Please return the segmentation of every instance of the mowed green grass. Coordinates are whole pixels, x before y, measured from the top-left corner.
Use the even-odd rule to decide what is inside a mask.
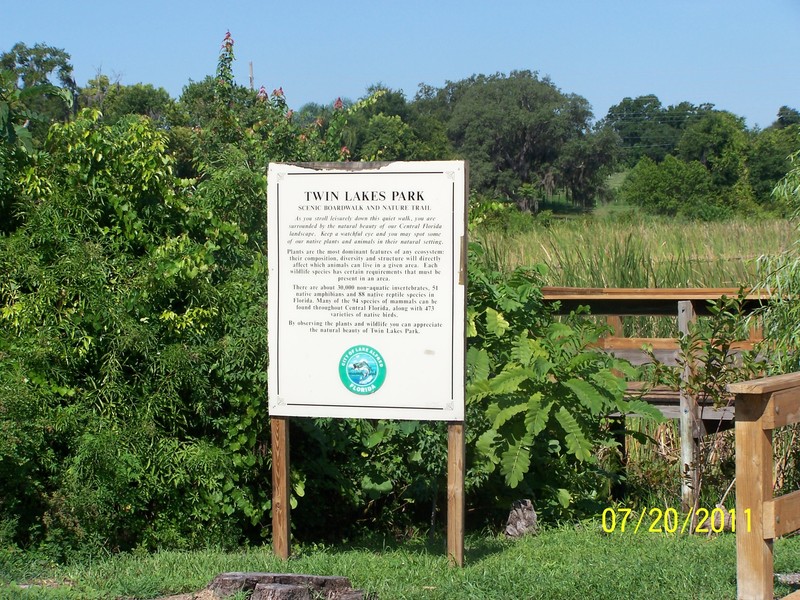
[[[300,547],[287,563],[275,558],[269,548],[256,548],[233,553],[216,551],[122,554],[73,566],[44,569],[35,579],[46,579],[51,586],[23,589],[8,583],[0,584],[0,598],[154,598],[165,595],[200,590],[220,571],[265,571],[348,576],[354,586],[376,594],[380,599],[526,599],[585,600],[622,599],[663,600],[685,599],[730,600],[736,593],[735,538],[730,534],[714,537],[644,533],[604,534],[598,522],[547,530],[539,536],[516,541],[487,537],[469,537],[466,546],[466,566],[462,569],[448,567],[442,541],[432,545],[410,542],[398,545],[368,544],[346,548],[328,547]],[[775,547],[777,572],[800,572],[800,538],[777,540]],[[777,586],[776,593],[784,596],[790,588]]]

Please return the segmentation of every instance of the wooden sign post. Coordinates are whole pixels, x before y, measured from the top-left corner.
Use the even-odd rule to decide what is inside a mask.
[[[448,501],[447,518],[447,553],[448,559],[453,566],[464,567],[464,540],[465,518],[464,488],[465,456],[464,423],[448,423],[448,471],[447,494]]]
[[[269,333],[269,406],[272,423],[273,463],[273,536],[276,555],[286,558],[290,553],[288,417],[304,417],[433,420],[448,422],[448,559],[454,564],[463,566],[464,504],[464,422],[467,168],[463,161],[423,162],[270,164],[268,177]]]
[[[285,560],[290,556],[290,502],[289,421],[287,417],[271,417],[272,471],[273,548],[276,555]]]

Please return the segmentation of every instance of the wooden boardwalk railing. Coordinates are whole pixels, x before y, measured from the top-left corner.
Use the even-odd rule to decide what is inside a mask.
[[[772,433],[776,428],[800,422],[800,372],[731,384],[726,388],[734,397],[734,407],[717,416],[730,421],[735,420],[737,591],[737,600],[774,600],[773,539],[800,529],[800,490],[774,499],[774,467]],[[588,306],[594,315],[605,315],[615,334],[602,341],[602,349],[635,362],[643,361],[642,345],[652,345],[657,359],[672,365],[678,349],[677,340],[670,338],[621,338],[621,315],[677,316],[679,333],[688,333],[688,324],[698,316],[709,315],[709,303],[722,297],[738,297],[738,289],[612,289],[590,288],[542,288],[545,302],[560,302],[559,313],[567,314],[581,306]],[[680,392],[679,418],[681,431],[681,458],[685,469],[691,469],[696,445],[695,438],[704,431],[698,427],[698,406],[695,400]],[[770,296],[750,293],[746,297],[742,308],[749,313],[768,302]],[[675,413],[659,402],[656,394],[649,399],[667,416],[675,418]],[[662,390],[663,397],[672,399],[676,393]],[[800,590],[785,598],[800,600]],[[690,499],[684,486],[684,503]],[[753,344],[745,342],[743,348]]]
[[[774,499],[772,431],[780,427],[800,422],[800,372],[743,382],[729,385],[728,390],[735,395],[736,495],[737,594],[738,600],[772,600],[774,596],[773,539],[800,529],[800,490]],[[800,600],[800,590],[786,597]]]
[[[643,345],[651,346],[655,357],[664,364],[677,365],[679,346],[676,338],[627,338],[622,335],[622,316],[671,316],[677,318],[677,329],[681,335],[689,333],[689,326],[697,317],[710,315],[709,305],[722,297],[735,298],[739,296],[739,288],[584,288],[543,287],[542,292],[545,303],[558,303],[558,314],[568,314],[582,306],[588,306],[592,315],[605,316],[614,333],[600,341],[600,348],[639,365],[650,359],[642,350]],[[682,509],[688,512],[695,503],[694,491],[699,486],[696,466],[699,440],[709,431],[719,431],[729,427],[734,418],[734,410],[730,407],[717,408],[703,405],[682,389],[657,388],[646,393],[642,398],[657,408],[668,418],[679,419],[682,471],[685,475],[682,479]],[[745,312],[752,312],[770,300],[767,294],[750,292],[746,294],[742,306]],[[751,340],[738,344],[738,349],[749,349],[761,337],[759,333],[751,332]],[[628,386],[631,394],[637,394],[638,390],[635,382]],[[686,371],[684,379],[690,374]]]

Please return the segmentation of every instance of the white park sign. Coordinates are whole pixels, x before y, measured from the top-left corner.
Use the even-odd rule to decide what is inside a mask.
[[[432,162],[270,164],[268,181],[269,335],[269,403],[271,416],[291,416],[464,421],[464,355],[466,166],[462,161]]]

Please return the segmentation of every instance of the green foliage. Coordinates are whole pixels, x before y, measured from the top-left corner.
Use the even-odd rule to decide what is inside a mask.
[[[791,156],[800,149],[800,125],[793,124],[775,128],[769,128],[756,134],[752,137],[747,160],[749,178],[753,191],[754,200],[759,206],[782,215],[789,215],[794,211],[794,206],[786,195],[780,194],[773,194],[773,191],[792,168]]]
[[[780,129],[800,124],[800,111],[794,108],[783,105],[778,111],[776,122],[773,125],[773,127]]]
[[[492,192],[515,199],[521,184],[531,184],[549,196],[556,187],[566,189],[573,201],[582,206],[590,206],[602,186],[601,169],[612,162],[617,141],[615,137],[604,134],[597,136],[590,129],[591,111],[586,99],[574,94],[564,94],[549,80],[529,71],[515,71],[509,75],[477,76],[455,83],[450,83],[440,90],[422,88],[418,96],[419,112],[434,114],[447,123],[447,132],[456,150],[470,160],[470,174],[474,190],[485,193]]]
[[[603,464],[596,456],[613,451],[615,444],[604,420],[610,413],[632,411],[632,406],[624,399],[625,381],[615,373],[633,374],[630,365],[589,348],[605,330],[577,314],[563,322],[557,321],[541,300],[539,272],[519,269],[507,276],[487,268],[482,248],[472,245],[469,263],[468,342],[468,407],[482,414],[472,424],[482,430],[476,445],[478,463],[489,474],[498,468],[508,486],[534,493],[545,512],[551,516],[576,515],[603,500]],[[656,417],[656,412],[638,404],[635,409]]]
[[[695,106],[687,102],[664,107],[656,95],[647,95],[634,98],[626,97],[618,104],[611,107],[603,121],[603,125],[611,129],[619,135],[625,164],[632,167],[645,157],[660,163],[668,154],[674,154],[685,129],[713,109],[712,105],[706,104]]]
[[[650,213],[672,216],[699,217],[707,220],[731,215],[730,208],[720,204],[715,192],[711,175],[707,169],[698,161],[686,162],[669,155],[659,164],[646,157],[641,159],[628,175],[619,192],[623,201],[641,207]]]
[[[194,202],[172,179],[165,135],[146,120],[131,118],[110,126],[101,123],[96,112],[86,111],[69,124],[52,127],[46,160],[41,161],[27,185],[24,223],[0,245],[1,352],[3,371],[0,401],[10,437],[24,442],[3,447],[0,464],[15,471],[24,464],[33,484],[6,490],[2,498],[2,511],[18,516],[33,539],[48,544],[56,554],[74,544],[121,546],[207,542],[221,524],[214,520],[225,505],[221,498],[228,473],[237,474],[236,455],[222,452],[226,409],[225,386],[216,385],[213,365],[221,360],[219,348],[230,317],[213,282],[229,279],[219,250],[245,239],[234,223],[223,222]]]
[[[758,286],[771,294],[773,300],[763,312],[765,337],[768,343],[768,350],[770,358],[770,374],[797,371],[800,361],[800,305],[797,301],[797,296],[800,291],[800,238],[796,237],[791,248],[777,256],[764,255],[759,261],[760,279]],[[796,217],[800,214],[800,151],[791,156],[792,168],[776,187],[774,193],[782,202],[791,207]]]
[[[48,83],[37,83],[21,89],[17,85],[18,74],[13,70],[0,69],[0,234],[13,230],[18,222],[18,214],[17,198],[22,174],[35,158],[35,141],[31,131],[31,123],[45,122],[45,117],[29,107],[32,100],[43,97],[59,102],[63,100],[66,106],[71,106],[72,98]]]
[[[626,164],[636,167],[630,172],[635,181],[622,188],[622,199],[655,214],[679,215],[703,220],[726,218],[735,213],[750,215],[758,212],[785,215],[788,209],[771,195],[772,189],[789,168],[787,157],[799,147],[791,109],[782,106],[777,123],[764,131],[747,131],[743,119],[725,111],[714,110],[712,105],[693,106],[687,102],[664,109],[656,96],[644,96],[634,99],[627,98],[610,109],[603,126],[616,132],[622,138],[622,148]],[[702,177],[695,163],[702,165],[708,173],[708,177]]]
[[[8,51],[0,54],[0,70],[7,71],[13,74],[13,87],[26,91],[24,102],[26,109],[39,116],[30,125],[32,136],[38,141],[44,138],[50,121],[57,120],[63,121],[69,118],[71,111],[73,98],[77,91],[77,86],[72,76],[73,67],[70,62],[70,55],[63,50],[40,43],[30,47],[19,41]],[[68,99],[66,103],[51,92],[56,85],[64,90],[64,97]]]
[[[162,126],[166,126],[175,109],[174,102],[164,88],[156,88],[152,85],[139,83],[132,85],[111,84],[107,76],[101,75],[90,81],[88,87],[81,90],[81,104],[99,109],[102,113],[105,121],[112,124],[127,115],[140,115],[147,116],[152,120]]]
[[[714,111],[706,114],[686,128],[676,148],[676,156],[687,162],[696,161],[703,165],[711,174],[713,183],[719,189],[732,188],[744,174],[745,154],[747,139],[745,132],[744,119],[723,111]]]

